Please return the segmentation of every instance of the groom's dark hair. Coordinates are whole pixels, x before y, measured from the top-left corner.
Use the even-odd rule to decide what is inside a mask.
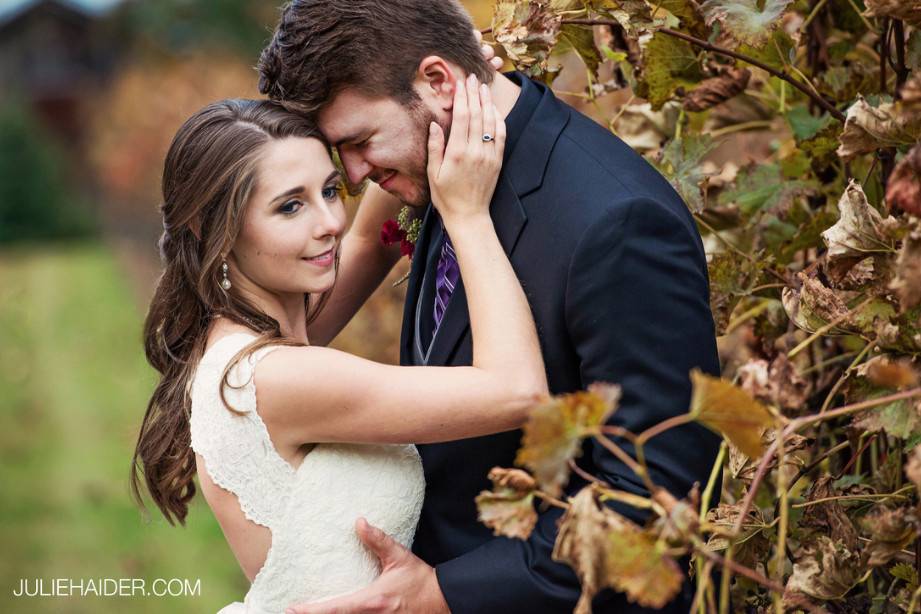
[[[420,61],[426,56],[437,55],[488,83],[492,81],[493,71],[481,53],[473,32],[473,24],[467,12],[456,0],[294,0],[285,6],[271,41],[262,52],[258,66],[260,92],[296,111],[307,114],[315,113],[345,88],[355,88],[367,95],[392,97],[404,104],[411,104],[419,98],[412,87]]]

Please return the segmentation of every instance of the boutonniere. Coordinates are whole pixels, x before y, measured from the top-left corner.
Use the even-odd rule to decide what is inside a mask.
[[[412,208],[405,206],[400,211],[396,220],[392,219],[385,221],[381,229],[381,241],[383,245],[389,246],[399,242],[401,255],[405,256],[411,261],[414,253],[415,245],[422,227],[422,222]],[[408,279],[409,273],[393,284],[397,286]]]

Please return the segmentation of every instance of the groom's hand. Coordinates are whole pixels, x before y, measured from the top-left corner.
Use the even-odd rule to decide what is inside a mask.
[[[295,605],[288,608],[286,614],[408,613],[449,614],[449,609],[436,579],[435,570],[381,530],[369,524],[361,517],[356,523],[356,530],[361,541],[380,559],[382,574],[369,586],[352,594],[318,603]]]

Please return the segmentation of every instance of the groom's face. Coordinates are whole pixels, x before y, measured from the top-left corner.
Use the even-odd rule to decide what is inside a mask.
[[[423,101],[409,107],[390,97],[370,97],[353,89],[346,89],[336,96],[318,115],[319,127],[328,141],[336,147],[350,181],[355,184],[367,179],[374,181],[383,189],[411,206],[426,206],[430,198],[426,171],[428,128],[431,121],[444,122]]]

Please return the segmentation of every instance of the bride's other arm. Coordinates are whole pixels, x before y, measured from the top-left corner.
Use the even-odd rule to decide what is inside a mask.
[[[325,307],[308,327],[307,332],[312,345],[326,346],[343,329],[389,273],[400,257],[399,245],[385,246],[381,241],[381,227],[387,220],[395,218],[402,204],[398,199],[385,192],[373,183],[369,183],[359,205],[353,224],[342,240],[337,280]]]
[[[505,135],[504,122],[498,118],[487,88],[479,89],[475,81],[456,83],[452,130],[446,149],[441,129],[433,123],[429,144],[429,177],[433,199],[454,245],[467,295],[473,347],[472,367],[404,367],[384,365],[332,349],[317,347],[280,347],[269,354],[257,365],[256,378],[260,411],[276,446],[290,447],[312,442],[425,443],[460,439],[520,428],[534,404],[547,394],[547,383],[536,330],[526,297],[495,232],[488,210],[501,164]],[[481,139],[484,132],[495,136],[495,141],[487,144]]]

